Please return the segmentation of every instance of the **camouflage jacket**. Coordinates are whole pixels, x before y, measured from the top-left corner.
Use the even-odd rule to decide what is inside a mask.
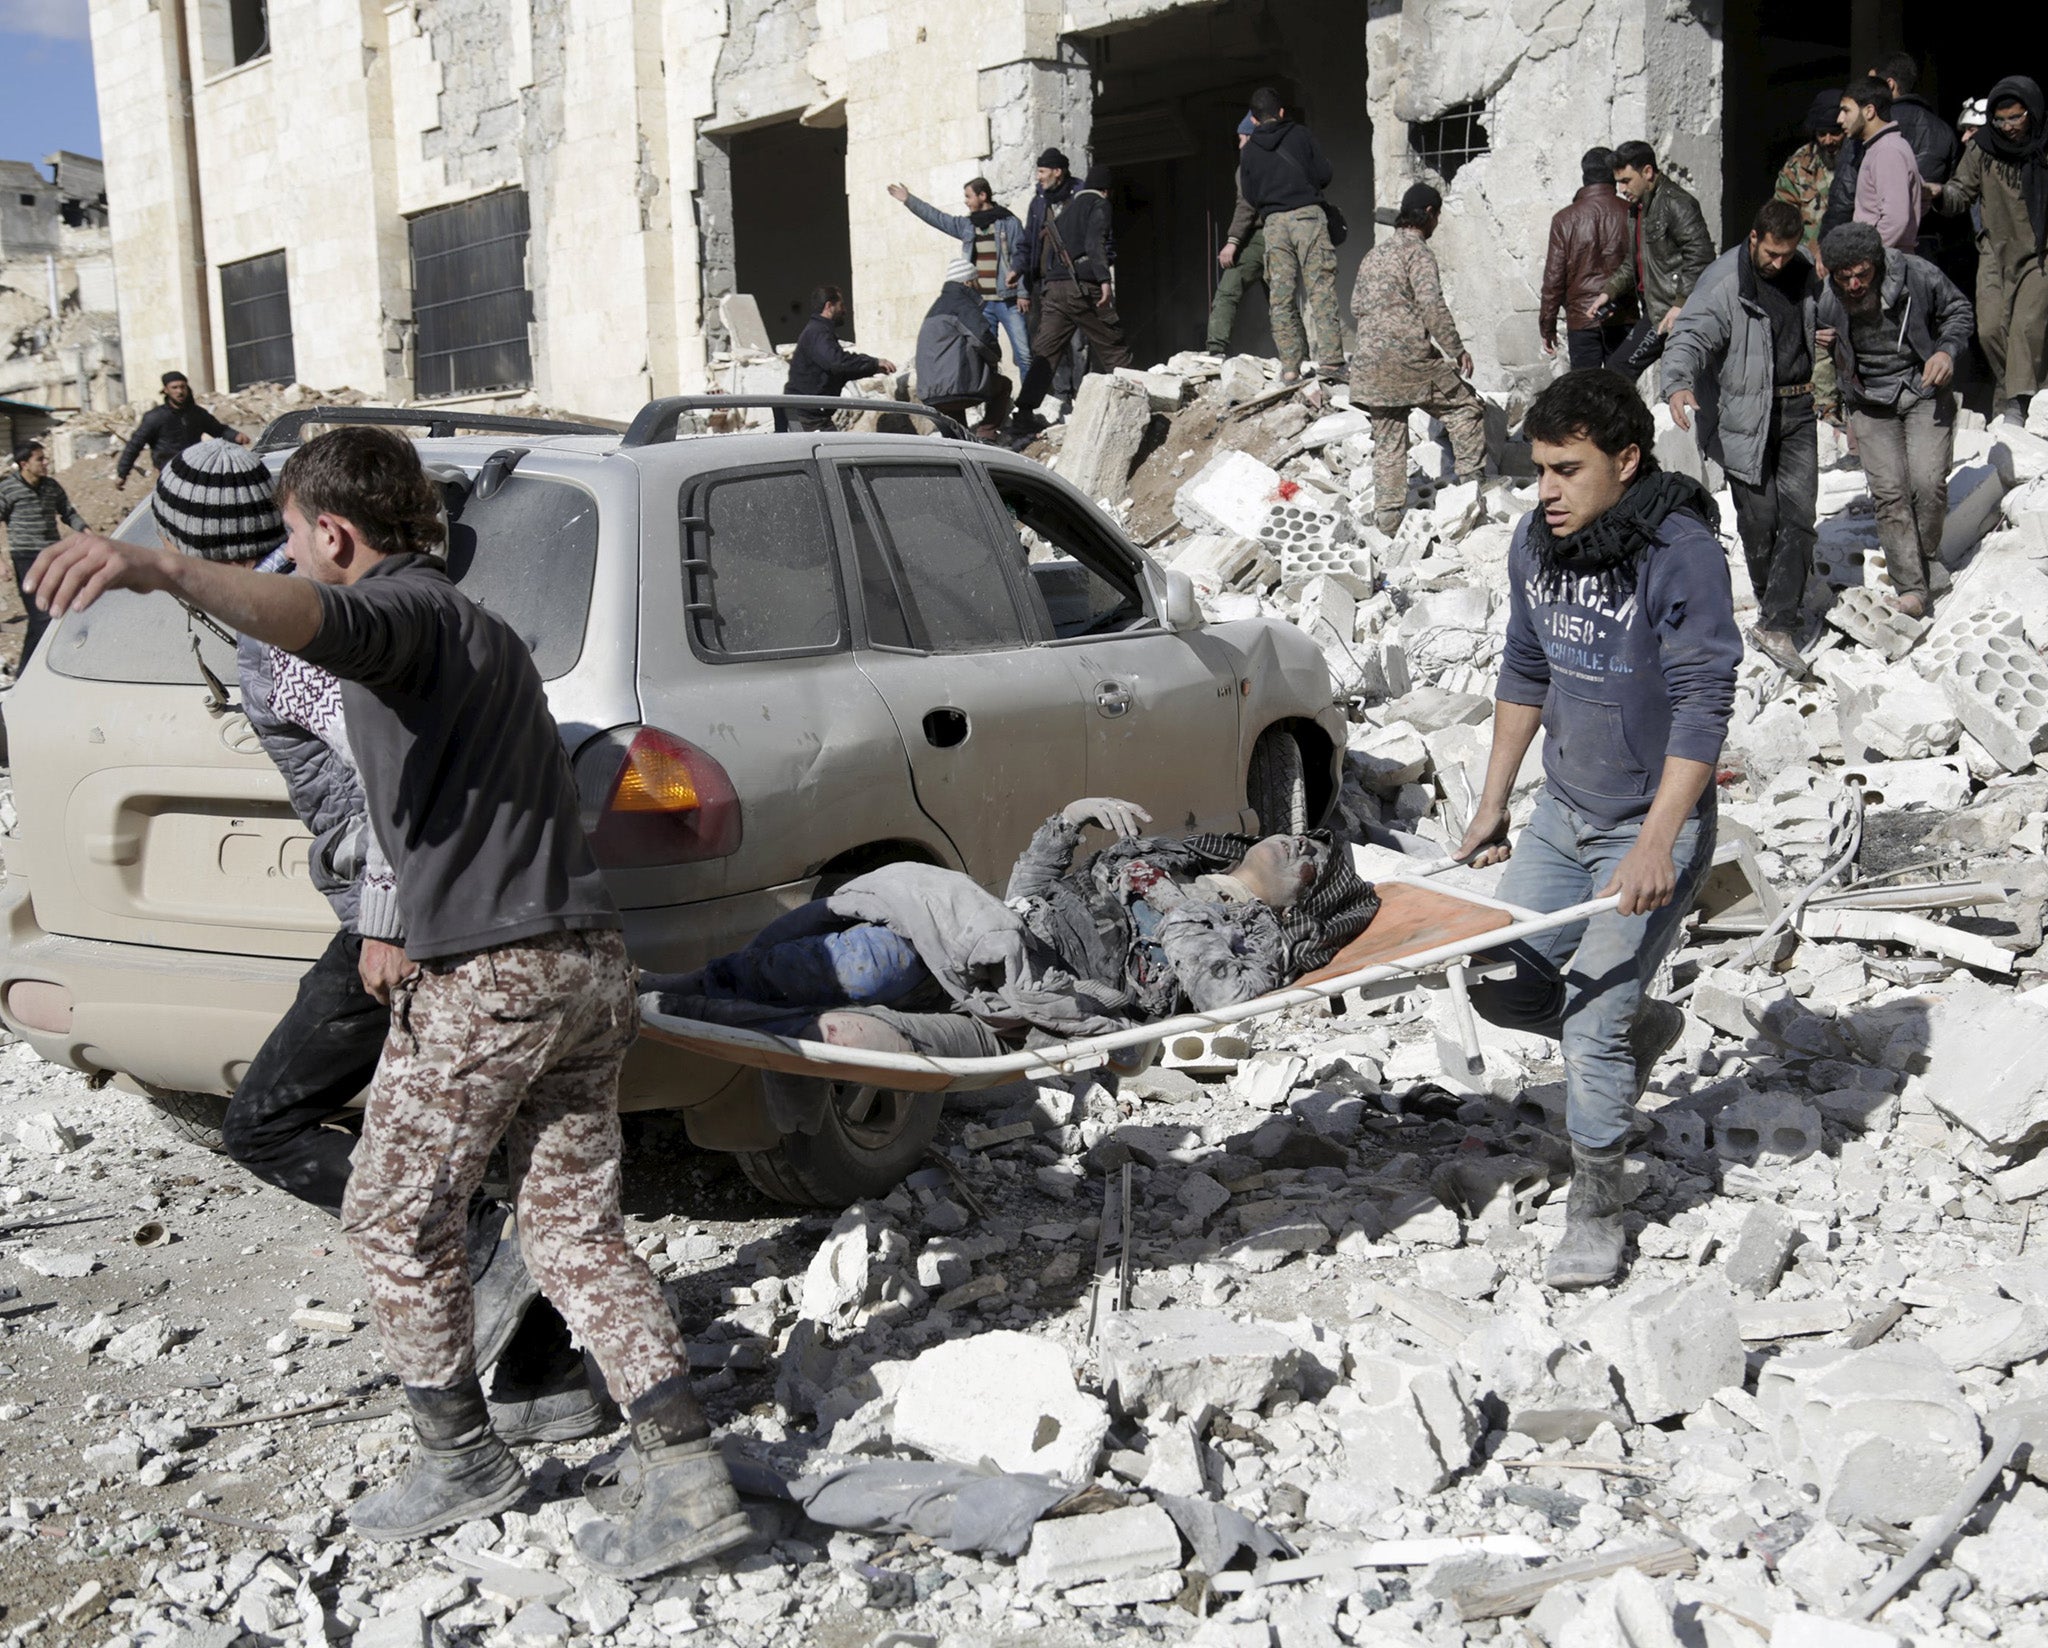
[[[1810,248],[1818,241],[1835,169],[1833,159],[1824,152],[1816,140],[1810,140],[1788,156],[1778,175],[1773,192],[1774,198],[1789,202],[1799,208],[1804,226],[1801,247]]]
[[[1454,361],[1464,350],[1461,338],[1443,297],[1438,264],[1421,233],[1403,227],[1373,247],[1360,266],[1351,303],[1357,327],[1351,377],[1355,402],[1364,406],[1415,404],[1439,381],[1444,356]]]

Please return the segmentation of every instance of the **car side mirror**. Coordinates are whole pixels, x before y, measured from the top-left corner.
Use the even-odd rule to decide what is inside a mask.
[[[1187,573],[1170,569],[1165,572],[1164,620],[1167,628],[1177,631],[1199,627],[1203,620],[1192,579]]]

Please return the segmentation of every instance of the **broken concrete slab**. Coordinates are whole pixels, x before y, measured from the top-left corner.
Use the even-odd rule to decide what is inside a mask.
[[[1358,1352],[1347,1383],[1332,1390],[1321,1408],[1343,1437],[1354,1475],[1370,1472],[1386,1484],[1412,1496],[1434,1493],[1469,1466],[1481,1431],[1459,1376],[1439,1356],[1403,1347]]]
[[[1194,529],[1228,533],[1256,541],[1262,537],[1280,478],[1275,471],[1242,451],[1230,449],[1218,453],[1175,492],[1174,507],[1176,517]]]
[[[1719,1282],[1703,1281],[1690,1284],[1629,1286],[1565,1324],[1566,1329],[1614,1364],[1631,1411],[1640,1424],[1693,1413],[1721,1388],[1743,1383],[1744,1353],[1731,1296]]]
[[[1925,1024],[1917,1029],[1924,1045],[1923,1091],[1934,1108],[1996,1150],[2011,1154],[2048,1135],[2048,1013],[2027,1001],[1973,982],[1940,995],[1925,996]]]
[[[1804,1232],[1789,1212],[1776,1204],[1759,1203],[1750,1210],[1723,1264],[1724,1274],[1732,1288],[1759,1298],[1771,1293],[1778,1285]]]
[[[1090,1515],[1042,1520],[1034,1527],[1030,1545],[1015,1567],[1020,1592],[1045,1588],[1067,1590],[1073,1587],[1153,1574],[1180,1567],[1182,1548],[1180,1534],[1171,1517],[1157,1505],[1147,1503]]]
[[[1060,474],[1089,498],[1114,505],[1125,496],[1133,466],[1152,419],[1151,401],[1146,385],[1114,373],[1091,373],[1083,378],[1075,394],[1074,407],[1055,466]]]
[[[1161,1420],[1184,1416],[1200,1420],[1211,1412],[1258,1409],[1278,1390],[1298,1383],[1302,1352],[1279,1329],[1262,1322],[1240,1322],[1219,1311],[1190,1309],[1118,1312],[1104,1324],[1096,1350],[1103,1388],[1122,1411]]]
[[[1497,1315],[1460,1343],[1457,1353],[1482,1399],[1502,1410],[1504,1428],[1543,1444],[1565,1441],[1582,1444],[1604,1424],[1625,1429],[1632,1421],[1612,1363],[1587,1347],[1572,1345],[1550,1327],[1519,1315]]]
[[[1109,1417],[1102,1403],[1078,1390],[1067,1354],[1057,1343],[1007,1330],[937,1345],[909,1363],[895,1396],[892,1433],[898,1442],[940,1458],[976,1465],[986,1459],[1007,1472],[1041,1474],[1074,1484],[1092,1478],[1108,1429]]]

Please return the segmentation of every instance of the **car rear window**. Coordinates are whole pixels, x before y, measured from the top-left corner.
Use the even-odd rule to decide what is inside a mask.
[[[490,499],[458,495],[451,509],[448,567],[468,597],[504,618],[527,643],[544,680],[566,674],[581,656],[598,551],[598,506],[591,494],[566,481],[514,473]],[[50,666],[58,674],[77,679],[163,685],[198,684],[190,637],[197,634],[204,663],[233,691],[236,667],[232,649],[168,597],[115,591],[103,596],[89,611],[68,617],[45,643]],[[115,534],[126,542],[160,543],[155,521],[145,502]]]

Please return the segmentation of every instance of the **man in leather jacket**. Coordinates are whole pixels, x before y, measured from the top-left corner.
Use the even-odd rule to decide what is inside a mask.
[[[1568,361],[1573,370],[1599,366],[1629,333],[1627,322],[1601,316],[1607,282],[1628,258],[1631,223],[1628,206],[1615,191],[1612,151],[1603,147],[1589,150],[1582,159],[1582,185],[1570,205],[1552,216],[1539,308],[1538,326],[1544,355],[1553,356],[1557,350],[1557,312],[1564,310]]]
[[[1661,171],[1649,144],[1633,140],[1615,148],[1614,165],[1617,190],[1633,209],[1630,253],[1606,284],[1606,297],[1616,303],[1633,294],[1641,306],[1641,315],[1621,345],[1610,353],[1605,365],[1633,379],[1661,355],[1664,344],[1700,277],[1717,253],[1696,197]]]

